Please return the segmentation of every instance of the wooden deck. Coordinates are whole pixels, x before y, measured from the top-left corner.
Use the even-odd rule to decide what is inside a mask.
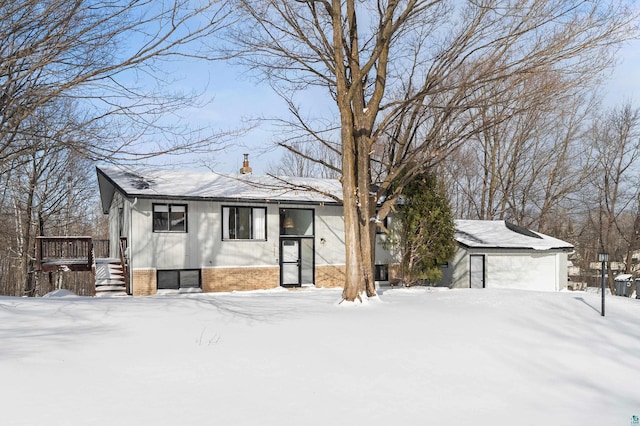
[[[36,263],[38,271],[47,273],[73,271],[92,271],[95,281],[96,269],[96,263],[119,263],[122,270],[124,285],[128,294],[129,284],[127,264],[125,253],[127,246],[127,238],[120,237],[119,252],[119,257],[115,259],[109,259],[109,240],[95,240],[89,236],[62,236],[60,237],[37,237],[37,244]]]
[[[65,236],[63,237],[38,237],[37,252],[37,258],[36,260],[39,270],[43,272],[68,271],[91,271],[94,263],[94,254],[92,237],[82,236]]]

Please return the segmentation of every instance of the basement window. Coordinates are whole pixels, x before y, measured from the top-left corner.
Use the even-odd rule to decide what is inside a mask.
[[[200,288],[201,284],[200,269],[193,270],[157,270],[157,286],[158,290],[173,289],[177,290],[188,288]]]

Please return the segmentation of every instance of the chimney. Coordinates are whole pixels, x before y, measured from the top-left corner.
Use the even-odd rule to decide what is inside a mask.
[[[240,173],[243,174],[251,174],[252,172],[252,170],[250,166],[249,167],[249,162],[248,158],[249,154],[243,154],[244,156],[243,166],[240,170]]]

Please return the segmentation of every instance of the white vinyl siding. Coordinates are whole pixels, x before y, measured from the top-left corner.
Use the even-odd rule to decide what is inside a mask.
[[[130,265],[132,269],[194,269],[236,267],[279,267],[279,211],[282,205],[270,204],[266,206],[254,205],[237,205],[241,207],[255,208],[262,211],[266,208],[264,240],[247,240],[249,244],[241,244],[236,240],[220,241],[224,231],[224,207],[236,207],[215,201],[190,201],[187,206],[189,232],[152,232],[152,204],[170,204],[170,200],[160,200],[139,199],[131,210],[130,247],[131,252]],[[344,224],[341,206],[314,206],[315,214],[315,266],[345,265],[344,234]],[[290,208],[309,209],[304,205],[289,205]]]

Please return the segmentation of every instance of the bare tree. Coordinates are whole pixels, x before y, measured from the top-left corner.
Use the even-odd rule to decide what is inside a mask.
[[[597,233],[598,243],[597,249],[607,251],[613,259],[628,259],[637,245],[638,221],[634,219],[638,214],[637,210],[640,191],[638,187],[638,170],[637,162],[640,157],[640,110],[627,103],[620,107],[611,109],[594,123],[591,135],[591,141],[595,155],[596,165],[591,178],[591,189],[588,204],[596,206],[589,209],[589,222]],[[610,261],[608,267],[609,285],[613,291],[613,274]],[[592,202],[595,197],[596,203]]]
[[[549,1],[503,2],[491,0],[460,2],[421,0],[396,1],[314,0],[292,2],[275,0],[249,1],[237,0],[234,4],[239,20],[233,35],[234,53],[244,53],[244,63],[261,71],[293,105],[293,94],[311,85],[325,87],[336,104],[341,152],[341,179],[343,184],[347,273],[343,295],[345,300],[354,301],[363,291],[369,296],[375,296],[372,254],[375,226],[392,208],[404,186],[425,166],[436,164],[479,132],[486,129],[494,123],[479,124],[480,108],[493,103],[495,94],[508,92],[543,101],[548,94],[527,90],[525,82],[540,71],[556,70],[567,89],[582,84],[585,77],[596,75],[611,63],[613,48],[630,33],[633,15],[617,2]],[[297,110],[291,123],[321,141],[327,140],[321,129],[309,127]]]
[[[339,152],[334,148],[329,148],[324,145],[310,144],[306,144],[302,142],[297,142],[287,146],[291,146],[292,150],[287,149],[277,164],[271,165],[268,172],[273,175],[282,176],[318,177],[328,179],[335,179],[339,177],[339,165],[340,157]]]
[[[473,137],[459,150],[445,160],[446,167],[442,168],[451,189],[454,200],[458,199],[458,217],[510,220],[523,226],[536,228],[543,233],[553,221],[554,212],[569,208],[576,202],[572,199],[591,173],[590,149],[584,138],[596,104],[594,97],[586,92],[595,91],[594,81],[573,93],[556,86],[563,81],[542,74],[531,79],[527,84],[534,84],[539,93],[564,93],[561,97],[548,96],[545,103],[523,97],[514,97],[506,92],[504,101],[482,108],[479,117],[482,123],[495,123]]]
[[[199,44],[217,31],[225,17],[221,12],[222,0],[195,2],[184,0],[164,2],[129,0],[122,1],[100,0],[27,0],[15,2],[3,0],[0,4],[0,146],[0,165],[16,164],[12,160],[29,151],[30,147],[23,145],[25,128],[20,123],[54,100],[74,99],[83,116],[74,123],[94,138],[94,143],[75,148],[84,156],[119,160],[145,157],[163,152],[214,149],[216,137],[228,136],[227,132],[215,133],[201,129],[179,128],[175,122],[168,123],[167,118],[178,109],[197,102],[194,93],[182,94],[171,89],[172,80],[162,73],[162,65],[173,60],[212,59],[203,54]],[[150,144],[150,138],[142,136],[152,136],[155,144]]]
[[[14,247],[12,256],[20,266],[20,274],[12,277],[18,283],[22,283],[24,295],[34,296],[37,289],[35,266],[36,237],[46,231],[65,235],[83,218],[92,198],[87,183],[92,181],[90,177],[93,172],[87,159],[78,155],[78,148],[90,143],[76,124],[77,112],[73,107],[75,103],[68,101],[58,101],[49,106],[43,106],[21,121],[14,139],[23,147],[23,153],[12,160],[14,164],[7,168],[5,187],[6,191],[2,200],[2,207],[9,205],[13,211],[15,235],[15,245],[10,243],[9,247]]]

